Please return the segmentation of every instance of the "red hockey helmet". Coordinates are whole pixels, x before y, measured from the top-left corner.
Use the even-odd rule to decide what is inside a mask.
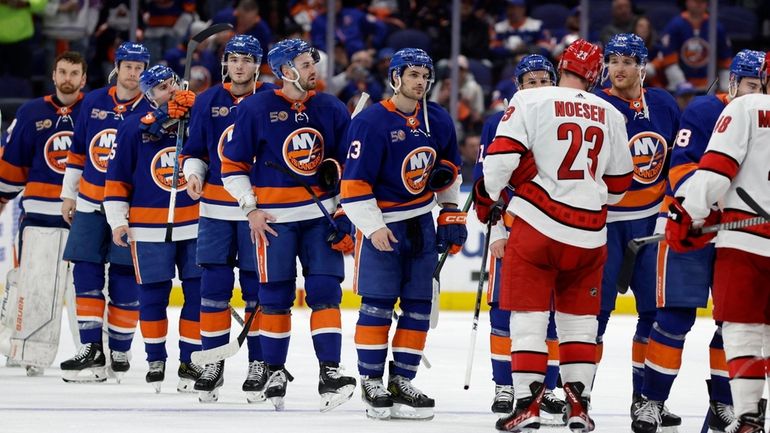
[[[589,89],[593,86],[601,74],[603,60],[603,56],[601,48],[583,39],[578,39],[568,46],[563,53],[557,69],[561,72],[565,70],[575,74],[589,82]]]

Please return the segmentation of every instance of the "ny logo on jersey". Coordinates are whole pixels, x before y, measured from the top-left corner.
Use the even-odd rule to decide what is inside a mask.
[[[629,146],[632,156],[634,164],[634,178],[638,183],[647,184],[655,183],[658,179],[663,170],[667,154],[668,148],[667,142],[661,135],[651,131],[643,131],[633,136],[629,141]]]
[[[422,146],[415,149],[406,155],[402,163],[402,182],[407,191],[413,194],[419,194],[423,192],[429,175],[436,160],[436,152],[432,147]]]
[[[317,129],[306,127],[293,131],[285,140],[283,146],[283,154],[284,160],[289,168],[296,173],[305,176],[309,176],[315,174],[318,166],[323,159],[324,151],[324,140],[322,135]]]
[[[231,142],[233,135],[234,125],[230,125],[224,130],[220,136],[217,147],[217,154],[221,162],[224,158],[223,153],[225,144]]]
[[[89,145],[88,152],[90,161],[93,167],[100,172],[106,173],[109,158],[115,143],[117,130],[113,128],[107,128],[94,135]]]
[[[44,155],[46,163],[51,170],[58,174],[64,174],[66,165],[68,151],[72,143],[73,131],[61,131],[52,135],[46,142],[44,146]]]
[[[174,166],[176,155],[176,148],[172,145],[161,150],[154,156],[150,165],[150,175],[157,186],[166,192],[171,191],[173,176]],[[187,182],[181,170],[179,170],[178,177],[178,191],[183,191],[187,186]]]

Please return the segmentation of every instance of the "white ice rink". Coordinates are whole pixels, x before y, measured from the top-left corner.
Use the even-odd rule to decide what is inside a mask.
[[[493,394],[488,337],[488,316],[482,313],[470,391],[462,390],[470,336],[472,312],[442,313],[437,329],[429,333],[425,354],[433,365],[432,370],[421,367],[414,384],[436,400],[436,416],[431,422],[366,420],[358,389],[350,401],[325,415],[318,411],[317,377],[318,370],[309,334],[309,309],[297,309],[293,316],[293,331],[287,368],[296,378],[288,387],[285,412],[275,412],[270,403],[248,404],[240,388],[247,370],[246,348],[226,363],[225,382],[218,404],[200,404],[195,394],[181,394],[176,391],[178,356],[176,322],[180,309],[172,309],[170,313],[169,363],[162,392],[158,394],[143,380],[147,368],[139,332],[134,341],[132,367],[120,385],[111,379],[101,384],[66,384],[61,379],[58,363],[76,353],[65,320],[59,352],[54,366],[41,377],[27,377],[23,369],[0,367],[0,433],[183,432],[255,432],[282,433],[305,432],[406,433],[493,432],[495,418],[489,410]],[[630,432],[629,408],[631,395],[630,346],[636,320],[629,316],[612,317],[605,338],[604,358],[600,366],[592,400],[592,413],[597,425],[596,433]],[[714,327],[712,320],[699,318],[687,339],[682,370],[668,402],[669,408],[684,419],[679,432],[699,433],[708,402],[704,380],[708,374],[708,346]],[[353,336],[357,311],[343,310],[343,363],[350,373],[357,376]],[[563,428],[542,431],[568,431]]]

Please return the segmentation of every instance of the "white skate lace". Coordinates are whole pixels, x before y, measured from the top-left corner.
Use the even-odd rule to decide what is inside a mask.
[[[342,373],[344,371],[344,367],[340,365],[336,367],[332,366],[326,366],[325,368],[326,372],[326,376],[332,379],[338,379],[344,376]]]
[[[382,379],[364,379],[363,383],[366,393],[373,399],[384,396],[386,397],[390,395],[383,383]]]
[[[204,368],[202,374],[201,372],[200,378],[204,380],[215,380],[221,371],[221,367],[219,362],[209,364]]]
[[[725,404],[718,402],[716,404],[715,411],[716,415],[726,424],[732,423],[735,419],[734,409],[732,405]]]
[[[112,362],[115,363],[125,363],[129,362],[128,356],[127,352],[116,351],[112,351],[111,354]]]
[[[163,361],[152,361],[150,362],[149,363],[149,372],[163,372],[165,367],[165,362]]]
[[[658,426],[661,424],[660,406],[658,402],[650,400],[646,400],[635,412],[636,418],[637,421],[641,421]]]
[[[192,362],[188,362],[187,364],[188,370],[191,370],[194,374],[194,375],[199,377],[204,371],[204,367],[201,366]]]
[[[495,389],[496,393],[494,401],[499,402],[512,402],[514,399],[514,394],[513,387],[509,385],[497,385]]]
[[[564,405],[564,402],[560,399],[554,394],[553,390],[546,390],[543,396],[543,399],[553,404],[560,405]]]
[[[78,352],[74,357],[73,360],[81,360],[87,358],[91,352],[94,345],[91,343],[89,343],[82,346],[81,347]]]
[[[395,382],[400,392],[404,394],[413,399],[419,399],[423,394],[420,390],[412,385],[410,380],[401,376],[396,376]]]
[[[281,386],[287,382],[287,377],[284,370],[277,370],[271,374],[266,385],[266,389],[274,386]]]
[[[249,364],[249,368],[246,380],[253,381],[257,381],[265,375],[266,367],[265,363],[261,361],[253,361]]]

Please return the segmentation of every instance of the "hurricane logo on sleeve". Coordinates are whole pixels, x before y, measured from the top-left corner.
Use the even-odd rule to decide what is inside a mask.
[[[682,45],[680,52],[680,56],[684,64],[691,68],[700,68],[706,66],[708,63],[709,52],[710,46],[708,42],[702,38],[695,36],[686,40]]]
[[[173,171],[175,155],[175,146],[169,146],[157,152],[150,165],[150,174],[153,180],[158,187],[165,191],[171,191],[173,176]],[[182,191],[186,189],[187,183],[181,170],[179,170],[179,177],[177,190]]]
[[[285,140],[283,146],[283,153],[284,161],[291,170],[300,175],[307,176],[314,175],[323,158],[324,152],[324,142],[322,134],[316,129],[308,127],[304,127],[293,131]]]
[[[117,130],[113,128],[107,128],[95,134],[90,143],[88,149],[89,158],[92,165],[95,169],[102,173],[106,173],[109,157],[116,140],[116,136]]]
[[[220,161],[224,161],[224,154],[223,156],[224,148],[225,144],[231,141],[233,136],[234,125],[229,125],[222,133],[218,141],[217,149],[217,153]]]
[[[406,155],[402,164],[402,182],[407,191],[413,194],[418,194],[422,193],[425,187],[432,168],[436,160],[436,153],[434,149],[426,146],[422,146],[415,149]]]
[[[58,174],[64,174],[65,172],[68,151],[72,143],[73,131],[61,131],[52,135],[47,140],[44,147],[44,155],[46,163],[51,170]]]
[[[634,179],[641,184],[651,184],[656,182],[660,176],[664,167],[668,149],[667,141],[660,135],[651,131],[643,131],[633,136],[629,141],[629,147],[631,151],[634,167]]]

